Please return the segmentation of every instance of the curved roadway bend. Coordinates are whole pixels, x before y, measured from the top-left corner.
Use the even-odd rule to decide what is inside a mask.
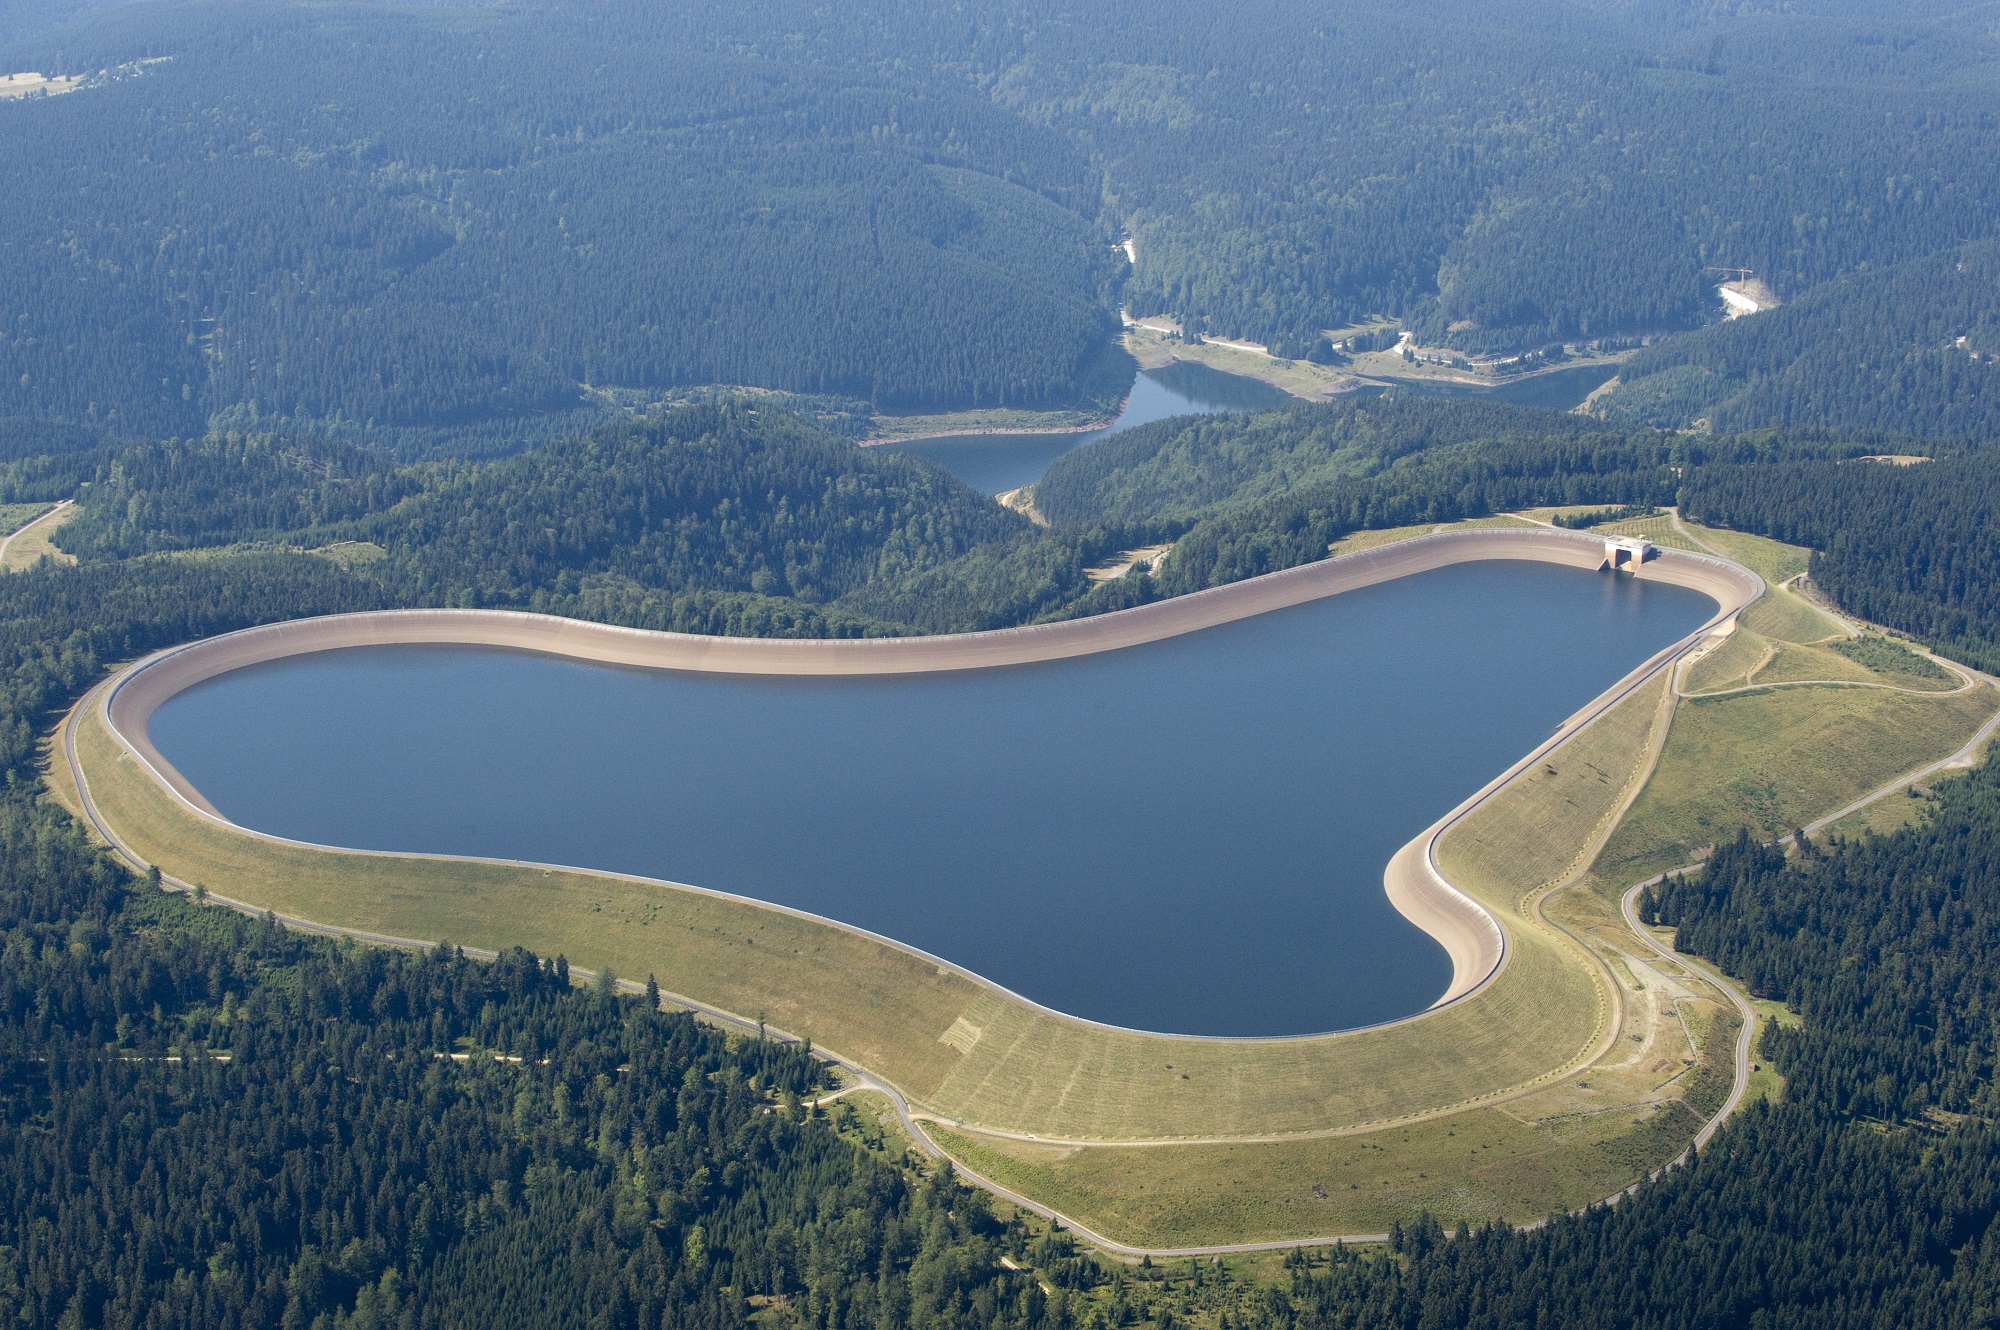
[[[1755,1009],[1733,986],[1710,967],[1661,943],[1638,919],[1635,901],[1644,889],[1700,867],[1690,863],[1629,887],[1621,898],[1621,911],[1630,930],[1660,957],[1691,968],[1728,997],[1743,1019],[1735,1050],[1735,1080],[1728,1098],[1694,1138],[1693,1149],[1705,1145],[1740,1104],[1747,1090],[1751,1052],[1760,1019]],[[2000,711],[1996,711],[1955,754],[1900,776],[1847,805],[1810,823],[1804,830],[1813,834],[1897,791],[1944,770],[1970,767],[1978,751],[2000,728]],[[2000,685],[2000,680],[1936,656],[1929,657],[1966,680],[1963,688],[1929,696],[1945,696],[1965,691],[1982,681]],[[1685,698],[1723,695],[1678,693]],[[1776,842],[1783,845],[1793,838],[1787,835]]]
[[[1469,560],[1531,560],[1596,570],[1603,563],[1602,539],[1555,529],[1498,529],[1435,534],[1097,618],[975,634],[868,640],[728,639],[661,633],[513,612],[461,610],[390,611],[298,621],[244,630],[156,653],[94,693],[108,731],[187,805],[207,818],[227,821],[152,747],[145,724],[159,704],[200,682],[264,661],[354,646],[398,644],[459,644],[520,649],[612,664],[709,672],[802,675],[866,675],[970,669],[1075,657],[1155,641]],[[1482,988],[1506,960],[1506,935],[1497,918],[1446,880],[1434,857],[1437,838],[1517,775],[1609,710],[1764,591],[1761,577],[1723,558],[1663,549],[1637,575],[1694,589],[1717,600],[1718,612],[1693,633],[1658,653],[1560,726],[1549,738],[1402,849],[1385,872],[1385,888],[1397,909],[1440,942],[1453,960],[1454,979],[1438,1007]],[[1110,1251],[1133,1257],[1225,1254],[1345,1241],[1380,1240],[1379,1234],[1158,1250],[1123,1245],[957,1164],[964,1175],[1024,1208],[1061,1223]],[[146,865],[100,817],[77,756],[73,723],[65,727],[65,752],[87,819],[118,853],[143,871]],[[945,1156],[919,1125],[902,1093],[849,1060],[822,1048],[819,1053],[889,1099],[912,1138],[934,1155]],[[289,926],[392,946],[425,947],[431,943],[279,916]],[[673,994],[671,1001],[733,1027],[759,1028],[740,1016]],[[262,908],[214,895],[215,901],[259,915]],[[162,877],[167,886],[189,891],[190,885]]]

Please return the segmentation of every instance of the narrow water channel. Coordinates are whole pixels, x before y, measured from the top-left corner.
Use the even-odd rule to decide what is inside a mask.
[[[357,648],[256,666],[213,680],[166,703],[151,720],[154,743],[225,815],[250,828],[337,846],[505,857],[623,871],[735,892],[865,926],[961,964],[1052,1008],[1123,1026],[1205,1035],[1289,1035],[1365,1025],[1422,1011],[1450,980],[1445,953],[1388,905],[1381,873],[1396,848],[1531,748],[1586,701],[1713,612],[1709,599],[1677,588],[1531,562],[1461,565],[1155,644],[1070,661],[954,674],[860,679],[768,679],[622,670],[526,654],[459,648]]]

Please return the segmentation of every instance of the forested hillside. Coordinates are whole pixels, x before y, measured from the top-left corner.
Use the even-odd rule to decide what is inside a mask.
[[[0,196],[0,415],[141,436],[306,427],[415,454],[501,452],[693,385],[730,384],[838,395],[891,411],[1112,402],[1131,371],[1113,345],[1119,303],[1305,357],[1325,330],[1388,314],[1435,342],[1475,352],[1699,327],[1714,316],[1714,264],[1752,266],[1789,301],[1845,275],[1923,261],[1993,234],[2000,156],[1967,150],[2000,116],[1995,37],[1975,22],[1938,16],[1888,30],[1865,19],[1612,4],[1571,25],[1528,3],[1390,13],[1356,2],[1309,10],[1277,0],[1230,8],[1098,0],[1082,9],[1018,0],[961,11],[916,3],[830,9],[809,4],[338,8],[236,0],[123,7],[17,43],[3,57],[18,68],[120,73],[66,96],[0,103],[0,170],[36,186]],[[1131,272],[1112,242],[1128,231],[1137,243]],[[1779,404],[1736,425],[1794,420]]]
[[[55,417],[143,434],[201,433],[212,418],[445,428],[491,443],[500,424],[592,406],[591,389],[729,383],[858,396],[885,408],[1041,404],[1122,389],[1108,340],[1117,320],[1109,293],[1124,264],[1090,218],[1060,205],[1095,189],[1077,149],[961,87],[854,69],[844,74],[689,44],[670,16],[642,5],[573,12],[336,10],[244,3],[120,10],[48,53],[84,67],[162,56],[139,75],[36,104],[6,105],[0,171],[39,186],[0,198],[0,413]]]
[[[151,554],[151,567],[180,567],[175,552],[310,550],[349,568],[387,603],[521,608],[675,631],[762,636],[847,636],[1001,626],[1092,609],[1085,567],[1120,545],[1122,530],[1099,527],[1046,533],[927,462],[884,450],[862,449],[783,412],[727,406],[686,408],[641,422],[621,423],[497,462],[397,465],[381,455],[316,439],[226,434],[195,441],[116,445],[18,462],[0,474],[0,493],[15,501],[79,495],[77,516],[57,538],[89,568],[114,567]]]
[[[1669,485],[1670,440],[1654,431],[1616,429],[1585,417],[1529,409],[1402,396],[1357,399],[1257,416],[1182,418],[1133,429],[1059,459],[1035,488],[1037,506],[1053,520],[1065,523],[1183,521],[1218,510],[1296,499],[1333,481],[1368,475],[1405,458],[1450,448],[1465,456],[1477,454],[1494,475],[1548,475],[1555,487],[1498,494],[1450,490],[1452,514],[1481,515],[1492,507],[1599,501],[1599,490],[1630,488],[1633,472],[1645,472],[1645,491],[1618,502],[1646,500]],[[1608,487],[1587,487],[1576,500],[1544,496],[1568,493],[1562,478],[1570,475],[1620,477]],[[1405,484],[1404,495],[1435,503],[1438,489]],[[1356,526],[1400,525],[1385,518]]]
[[[1680,429],[1703,419],[1716,431],[1801,426],[1847,431],[1871,431],[1925,439],[1983,441],[2000,433],[2000,246],[1984,243],[1856,275],[1814,289],[1795,303],[1649,346],[1623,364],[1618,388],[1593,405],[1596,412],[1612,420]]]
[[[1817,584],[1853,613],[1915,635],[1972,663],[2000,664],[2000,549],[1994,546],[1999,465],[1978,451],[1904,468],[1855,459],[1890,442],[1811,431],[1686,436],[1525,408],[1397,395],[1235,416],[1183,417],[1136,428],[1061,457],[1034,489],[1047,529],[994,504],[927,461],[854,445],[782,411],[723,404],[622,423],[499,461],[399,464],[378,453],[313,438],[224,434],[193,441],[120,444],[19,461],[0,470],[0,502],[78,497],[78,515],[55,539],[90,568],[144,556],[229,548],[324,551],[388,603],[523,608],[677,631],[821,636],[975,630],[1098,613],[1322,559],[1334,542],[1355,531],[1453,521],[1543,505],[1681,505],[1691,518],[1812,547]],[[1163,539],[1177,544],[1159,572],[1093,584],[1085,570],[1115,551]]]
[[[1812,576],[1822,588],[1853,613],[1930,641],[1945,652],[1989,669],[2000,668],[2000,458],[1976,452],[1903,467],[1864,461],[1805,461],[1763,466],[1716,466],[1692,473],[1683,495],[1688,513],[1703,520],[1813,547]]]
[[[1850,609],[1979,662],[2000,648],[2000,608],[1989,604],[1992,465],[1978,455],[1909,470],[1843,460],[1886,444],[1806,431],[1689,437],[1525,408],[1395,395],[1230,417],[1187,417],[1136,428],[1060,458],[1035,489],[1051,528],[1036,527],[920,459],[854,445],[781,411],[722,404],[618,424],[500,461],[399,464],[381,454],[309,437],[221,434],[194,441],[120,444],[19,461],[0,470],[0,502],[79,497],[78,516],[55,539],[91,567],[146,555],[236,547],[324,551],[393,603],[523,608],[675,631],[819,636],[974,630],[1097,613],[1325,558],[1332,543],[1355,531],[1459,520],[1545,504],[1684,504],[1691,517],[1815,547],[1818,582]],[[1178,543],[1160,572],[1093,584],[1085,570],[1115,551],[1162,539]]]
[[[1587,417],[1521,408],[1400,396],[1347,401],[1264,416],[1182,419],[1136,429],[1061,458],[1035,487],[1037,505],[1057,523],[1095,524],[1177,539],[1172,556],[1150,583],[1157,594],[1181,594],[1327,558],[1332,543],[1355,531],[1454,521],[1544,505],[1673,504],[1681,477],[1716,453],[1745,456],[1814,454],[1831,445],[1811,438],[1688,440],[1645,429],[1615,428]]]
[[[86,557],[103,558],[260,540],[320,544],[342,539],[379,541],[426,592],[502,604],[567,573],[573,578],[603,575],[666,591],[697,587],[826,602],[867,580],[922,568],[1027,529],[1027,520],[986,500],[940,470],[896,453],[856,448],[781,412],[691,407],[648,422],[614,425],[497,463],[396,468],[363,451],[262,437],[214,436],[200,442],[131,446],[108,455],[58,458],[51,466],[69,471],[88,461],[99,476],[63,539],[66,548]]]
[[[1318,332],[1375,313],[1397,313],[1429,340],[1479,352],[1611,334],[1699,327],[1711,314],[1714,263],[1754,267],[1788,297],[1862,264],[1912,258],[1986,234],[1995,179],[1964,170],[1950,145],[1979,134],[1994,110],[1984,93],[1932,94],[1918,113],[1900,91],[1806,89],[1703,64],[1688,69],[1654,51],[1615,52],[1541,31],[1470,31],[1464,14],[1431,26],[1379,10],[1330,16],[1274,5],[1210,18],[1198,31],[1206,63],[1236,77],[1203,79],[1177,33],[1145,75],[1182,96],[1153,113],[1110,178],[1141,216],[1133,308],[1185,314],[1219,334],[1254,337],[1302,357]],[[1123,88],[1079,71],[1042,96],[1112,101]],[[1325,88],[1367,88],[1365,97],[1326,97]]]
[[[1689,441],[1564,414],[1436,399],[1386,397],[1234,417],[1188,417],[1139,428],[1064,457],[1036,488],[1052,528],[1037,527],[920,459],[855,446],[781,411],[733,406],[691,408],[617,425],[499,461],[406,464],[323,440],[228,434],[192,441],[114,445],[18,462],[0,472],[0,501],[78,497],[78,515],[55,538],[89,567],[154,554],[235,547],[323,550],[396,603],[522,608],[676,631],[832,636],[976,630],[1102,612],[1327,557],[1329,544],[1355,530],[1464,518],[1548,503],[1672,503],[1681,468],[1722,450],[1732,457],[1825,450],[1811,441]],[[1117,550],[1160,538],[1180,541],[1161,573],[1093,584],[1085,569]]]

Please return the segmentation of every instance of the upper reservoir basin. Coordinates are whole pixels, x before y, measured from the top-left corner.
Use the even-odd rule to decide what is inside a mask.
[[[1137,374],[1123,409],[1115,421],[1099,430],[1059,433],[987,433],[937,437],[883,446],[931,459],[985,494],[999,494],[1036,482],[1058,456],[1124,429],[1177,415],[1267,410],[1292,400],[1289,394],[1264,382],[1186,362],[1179,362]]]
[[[1699,627],[1714,603],[1683,588],[1537,562],[1461,564],[1148,645],[1036,665],[936,674],[829,679],[632,671],[538,655],[465,647],[362,647],[295,657],[227,673],[165,701],[150,719],[152,742],[226,817],[255,830],[327,845],[500,857],[608,869],[720,889],[825,915],[921,947],[1060,1011],[1117,1025],[1190,1034],[1273,1037],[1348,1028],[1415,1014],[1435,1000],[1452,978],[1444,951],[1394,911],[1383,892],[1383,866],[1402,844],[1539,743],[1564,719],[1652,653]]]

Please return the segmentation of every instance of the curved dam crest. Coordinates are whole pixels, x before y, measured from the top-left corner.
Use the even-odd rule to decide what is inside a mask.
[[[192,805],[213,813],[202,790],[258,831],[389,850],[498,854],[696,883],[897,937],[1051,1008],[1114,1025],[1216,1036],[1287,1036],[1394,1020],[1478,987],[1505,955],[1505,930],[1435,873],[1424,834],[1390,857],[1444,803],[1475,788],[1657,644],[1662,650],[1599,698],[1609,700],[1762,588],[1753,575],[1717,559],[1670,553],[1616,582],[1543,568],[1464,568],[1335,602],[1325,597],[1456,564],[1521,559],[1594,569],[1603,542],[1559,532],[1490,531],[1433,537],[1094,620],[950,638],[799,642],[685,638],[493,612],[393,612],[270,626],[167,652],[127,675],[104,704],[113,732]],[[673,763],[700,769],[651,805],[614,794],[637,780],[629,753],[615,761],[609,825],[658,819],[680,800],[693,817],[649,846],[505,841],[492,828],[522,818],[519,791],[456,839],[371,840],[275,819],[166,738],[162,746],[202,778],[199,787],[158,752],[147,732],[154,710],[203,681],[274,660],[168,706],[155,727],[171,737],[177,711],[205,724],[264,688],[260,725],[301,708],[366,740],[423,716],[448,712],[454,691],[481,714],[542,712],[520,737],[550,761],[535,790],[583,785],[603,745],[582,744],[565,767],[562,735],[643,709],[648,693],[682,724],[636,723],[625,737],[640,750],[679,728],[690,746]],[[1286,722],[1272,707],[1348,709],[1375,692],[1365,670],[1388,626],[1414,614],[1425,626],[1410,642],[1421,655],[1461,638],[1467,653],[1407,679],[1413,697],[1450,690],[1453,670],[1491,668],[1509,614],[1527,617],[1507,654],[1531,665],[1538,644],[1566,665],[1541,681],[1515,672],[1464,711],[1441,707],[1436,725],[1487,731],[1453,754],[1435,731],[1411,736],[1441,751],[1407,770],[1298,796],[1287,781],[1325,782],[1313,759],[1339,733]],[[758,788],[775,776],[783,788],[816,784],[833,815],[795,839],[769,835],[762,863],[661,853],[661,846],[748,844],[799,819],[803,805]],[[767,877],[788,857],[849,886],[875,866],[907,884],[865,904]],[[969,851],[970,867],[935,858],[917,833],[985,803],[988,820],[933,837]],[[838,716],[804,769],[773,769],[774,755],[830,708]],[[506,769],[464,714],[422,741],[470,747],[468,761]],[[1174,826],[1200,817],[1205,801],[1241,844],[1175,845]],[[1133,822],[1138,839],[1122,847],[1061,820],[1078,808]],[[1647,637],[1606,629],[1605,608],[1630,618],[1640,601],[1679,607]],[[1536,598],[1590,602],[1597,620],[1560,627],[1534,622]],[[551,656],[687,671],[671,677],[587,669]],[[1287,886],[1274,894],[1230,871],[1230,855]],[[1325,603],[1189,638],[1183,635],[1310,600]],[[960,760],[903,771],[927,742]],[[1401,808],[1364,808],[1371,784],[1397,789]],[[331,789],[367,784],[367,763],[334,772]],[[438,773],[418,771],[390,796],[403,804]],[[901,724],[886,749],[855,755],[867,735]],[[417,652],[325,652],[364,644],[418,646]],[[428,647],[523,647],[543,658]],[[604,694],[588,705],[546,705],[577,692]],[[756,801],[748,816],[725,826],[727,805]],[[376,767],[395,769],[410,751],[376,753]],[[1262,913],[1261,929],[1231,929],[1232,917]],[[250,784],[284,778],[260,758]],[[1411,661],[1376,659],[1376,669],[1410,674]],[[1096,747],[1133,764],[1090,765]],[[1333,674],[1298,664],[1338,656]],[[1722,602],[1710,610],[1672,585]],[[1033,668],[955,674],[1001,663]],[[1507,586],[1540,585],[1510,602]],[[1232,726],[1252,736],[1229,751]],[[1482,725],[1480,706],[1507,713]],[[1346,855],[1345,873],[1319,871]]]

